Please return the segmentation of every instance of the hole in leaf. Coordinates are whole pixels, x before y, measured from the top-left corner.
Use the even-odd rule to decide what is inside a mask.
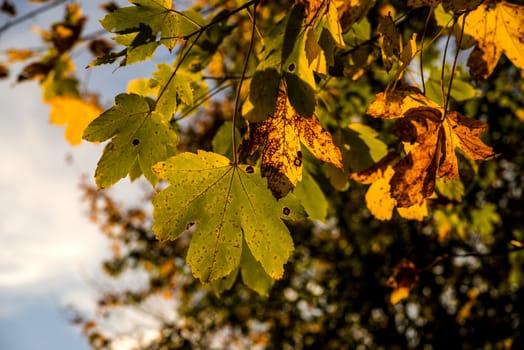
[[[291,211],[290,210],[288,207],[284,207],[283,210],[283,214],[287,216],[288,215],[289,215]]]
[[[291,73],[292,72],[295,70],[295,66],[292,62],[288,67],[288,69]]]
[[[138,139],[133,139],[132,143],[134,147],[135,146],[138,146],[140,144],[140,140]]]
[[[254,168],[252,166],[248,166],[247,168],[246,166],[246,171],[249,175],[250,174],[254,173]]]

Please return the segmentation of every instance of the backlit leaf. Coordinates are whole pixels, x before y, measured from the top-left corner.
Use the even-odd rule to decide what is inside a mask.
[[[250,125],[249,137],[242,145],[243,153],[251,155],[263,144],[261,162],[262,176],[268,177],[268,184],[276,198],[284,197],[302,178],[302,158],[301,143],[318,159],[342,168],[340,149],[334,145],[330,134],[324,130],[316,117],[306,118],[298,114],[291,105],[285,93],[280,91],[277,102],[276,111],[274,115],[267,118],[264,122]]]
[[[158,70],[153,73],[154,81],[154,86],[159,86],[158,98],[155,107],[155,111],[164,116],[167,120],[171,119],[177,108],[177,102],[179,101],[191,106],[194,100],[193,91],[191,84],[194,79],[194,75],[188,73],[180,70],[174,73],[174,67],[166,64],[158,64],[157,66]]]
[[[73,145],[77,145],[81,143],[83,134],[89,123],[101,114],[103,112],[96,101],[86,101],[80,98],[67,96],[57,96],[50,99],[48,102],[51,107],[50,116],[50,123],[57,125],[66,125],[65,137],[68,142]]]
[[[424,106],[437,108],[440,106],[422,94],[419,89],[412,87],[403,87],[385,93],[383,92],[377,94],[375,98],[369,106],[366,113],[374,117],[385,118],[396,118],[401,117],[408,111],[413,108]]]
[[[392,197],[390,181],[394,174],[393,166],[399,161],[399,157],[394,153],[389,153],[383,158],[370,168],[360,172],[351,174],[351,178],[359,182],[366,184],[371,184],[365,196],[366,205],[371,214],[378,220],[390,220],[393,214],[393,210],[396,206],[396,200]],[[420,221],[428,215],[427,204],[424,202],[404,208],[396,207],[397,211],[400,216],[406,219]]]
[[[202,27],[202,21],[199,16],[191,12],[186,12],[174,11],[172,0],[133,0],[131,6],[119,8],[105,16],[101,21],[102,26],[109,32],[118,34],[115,40],[119,43],[128,47],[127,55],[132,57],[127,63],[140,61],[150,57],[159,44],[162,44],[170,50],[174,48],[177,40],[195,32]]]
[[[433,102],[412,89],[401,89],[403,90],[390,92],[387,97],[379,93],[368,109],[368,114],[378,117],[390,118],[401,117],[394,126],[393,132],[403,143],[406,156],[393,165],[394,173],[390,182],[392,196],[396,201],[397,207],[408,207],[422,203],[427,198],[433,194],[437,176],[451,180],[459,178],[456,148],[460,149],[472,159],[483,160],[496,156],[492,148],[484,144],[478,135],[486,131],[487,127],[484,123],[462,116],[459,112],[449,111],[443,118],[441,109]]]
[[[157,184],[157,178],[151,169],[152,165],[167,158],[175,153],[175,148],[178,139],[168,120],[152,110],[152,100],[136,94],[121,94],[116,96],[114,106],[107,110],[96,119],[90,123],[82,138],[92,142],[100,142],[112,139],[106,146],[102,156],[98,163],[95,175],[97,185],[101,188],[110,186],[131,173],[131,179],[136,178],[140,170],[152,185]]]
[[[243,245],[241,261],[241,272],[242,280],[244,284],[261,295],[267,296],[270,289],[273,285],[274,279],[266,273],[261,263],[256,260],[250,250],[244,239],[243,241]]]
[[[316,104],[316,95],[315,97],[316,84],[313,72],[307,54],[308,49],[307,48],[308,39],[307,41],[308,34],[312,29],[310,28],[301,32],[297,38],[292,50],[287,59],[282,62],[282,71],[288,88],[289,100],[291,104],[299,114],[309,117],[313,115]]]
[[[472,76],[476,79],[489,77],[493,71],[502,53],[518,68],[524,69],[524,33],[522,29],[524,26],[524,6],[510,3],[503,1],[493,4],[484,3],[472,11],[466,14],[466,20],[463,29],[467,46],[469,37],[475,39],[476,45],[468,60],[468,64]],[[458,19],[457,23],[462,23],[462,19]]]
[[[193,231],[186,262],[192,267],[194,276],[204,281],[213,281],[229,275],[242,264],[243,248],[243,240],[255,259],[259,262],[266,274],[274,279],[281,278],[284,271],[283,265],[288,259],[293,249],[293,243],[288,230],[280,218],[282,209],[268,190],[257,169],[251,166],[233,166],[230,160],[215,153],[200,151],[196,153],[183,153],[155,165],[153,169],[158,176],[168,181],[170,186],[159,193],[153,201],[155,222],[152,229],[160,240],[174,240],[191,227]]]

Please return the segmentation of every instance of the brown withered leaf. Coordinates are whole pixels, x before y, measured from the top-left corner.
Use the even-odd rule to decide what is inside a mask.
[[[91,40],[88,45],[89,51],[96,57],[102,57],[110,54],[114,47],[112,43],[112,42],[102,38],[97,38],[92,40]]]
[[[374,0],[363,1],[359,0],[332,0],[336,7],[341,24],[342,29],[345,31],[355,23],[356,23],[366,16],[370,10],[374,6],[376,1]]]
[[[487,125],[482,122],[468,118],[455,111],[449,111],[443,118],[442,110],[437,104],[426,97],[417,88],[409,87],[395,89],[386,93],[378,93],[368,108],[367,113],[372,116],[386,119],[399,118],[394,127],[393,132],[403,143],[406,156],[393,165],[394,173],[389,183],[391,187],[391,197],[396,200],[396,208],[406,208],[421,204],[434,193],[436,177],[450,180],[459,178],[456,151],[457,147],[474,160],[485,160],[496,156],[492,148],[484,144],[478,136],[487,130]]]
[[[416,284],[419,280],[418,270],[417,272],[416,266],[413,262],[406,259],[402,259],[393,269],[392,274],[388,279],[386,283],[389,287],[393,289],[390,296],[390,300],[391,304],[395,304],[408,297],[411,290]]]
[[[281,91],[278,96],[275,114],[262,122],[250,125],[250,131],[240,147],[240,157],[244,158],[255,153],[262,144],[261,163],[261,174],[268,179],[268,185],[276,198],[283,198],[302,178],[302,158],[301,143],[318,159],[331,164],[339,168],[343,168],[341,152],[338,147],[334,144],[330,133],[324,130],[316,116],[306,118],[298,114],[291,105],[286,94]]]
[[[494,157],[495,155],[492,148],[484,144],[477,136],[485,132],[486,132],[488,128],[486,124],[480,121],[465,117],[459,113],[454,111],[451,111],[446,114],[446,119],[454,133],[458,139],[460,149],[472,159],[479,160],[485,160]]]
[[[8,0],[4,0],[1,6],[0,7],[0,11],[10,16],[16,16],[17,14],[16,8],[12,2]]]
[[[390,14],[386,16],[379,18],[379,22],[378,27],[379,38],[378,42],[381,49],[382,60],[386,72],[389,72],[393,65],[394,60],[399,57],[400,53],[400,48],[399,44],[400,42],[399,35],[396,26]]]
[[[39,79],[43,79],[54,67],[54,61],[49,62],[37,62],[31,63],[25,66],[22,71],[18,76],[17,81],[20,82],[28,80]]]
[[[397,200],[397,206],[401,207],[405,207],[420,203],[434,192],[435,182],[439,164],[440,156],[439,148],[445,141],[442,132],[442,124],[440,110],[425,107],[413,108],[405,114],[404,118],[398,120],[394,128],[393,133],[403,142],[413,146],[406,156],[396,163],[394,167],[395,172],[390,182],[391,188],[391,196]]]
[[[488,128],[484,123],[464,117],[459,113],[454,111],[448,112],[444,119],[439,109],[428,107],[420,107],[412,109],[405,113],[404,118],[398,120],[393,132],[404,144],[407,155],[394,165],[395,173],[390,181],[392,197],[396,199],[398,207],[407,207],[422,203],[427,198],[434,193],[436,176],[450,180],[459,178],[457,159],[455,152],[457,148],[462,149],[470,158],[478,160],[485,160],[495,156],[492,148],[484,144],[477,136]]]
[[[9,70],[7,66],[3,64],[0,64],[0,79],[4,79],[4,78],[8,77],[9,74]]]

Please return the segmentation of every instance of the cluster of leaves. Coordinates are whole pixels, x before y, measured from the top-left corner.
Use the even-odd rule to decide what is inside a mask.
[[[467,322],[489,330],[482,317],[497,310],[498,297],[517,308],[512,292],[522,293],[522,225],[517,221],[522,157],[518,139],[524,117],[523,36],[524,6],[504,1],[374,1],[304,0],[277,2],[200,1],[178,10],[171,0],[135,0],[123,7],[104,5],[109,12],[100,22],[113,41],[82,36],[85,19],[78,4],[68,4],[63,20],[40,32],[47,46],[44,55],[34,51],[8,51],[4,67],[18,60],[34,60],[23,68],[18,80],[39,79],[45,101],[51,105],[51,123],[68,125],[65,136],[74,145],[81,141],[107,142],[94,174],[98,189],[109,187],[128,176],[133,181],[143,175],[157,192],[153,197],[152,232],[146,226],[151,221],[117,212],[107,196],[103,211],[111,214],[103,226],[113,236],[113,225],[120,226],[114,242],[131,249],[128,255],[119,253],[106,266],[111,275],[144,267],[151,278],[143,292],[105,295],[100,306],[140,305],[149,295],[161,292],[184,301],[187,326],[163,324],[165,334],[153,348],[194,346],[209,347],[211,340],[194,336],[208,331],[215,335],[228,328],[238,330],[243,338],[271,348],[352,347],[358,344],[389,348],[431,344],[436,347],[453,344],[506,346],[523,335],[511,333],[515,325],[492,336],[468,331]],[[172,63],[159,63],[151,77],[129,82],[127,91],[116,96],[114,104],[102,112],[94,95],[79,91],[71,52],[87,42],[95,57],[89,67],[116,63],[121,67],[152,60],[161,52],[175,57]],[[94,347],[106,347],[110,343],[90,321],[80,319]],[[272,331],[262,337],[248,325],[256,319]],[[188,277],[179,256],[185,256],[192,275],[207,284],[202,287]],[[517,311],[499,320],[501,329],[512,319],[522,323],[522,314]],[[421,312],[411,317],[406,306],[393,307],[406,298]],[[221,301],[209,297],[201,306],[198,292],[223,294]],[[270,298],[265,302],[237,282],[239,277],[250,290]],[[460,65],[459,53],[468,54],[466,66]],[[92,202],[103,194],[89,190]],[[221,311],[211,318],[205,307]],[[455,54],[449,54],[450,41],[456,42]],[[338,222],[328,229],[320,223]],[[430,330],[438,318],[439,329]]]

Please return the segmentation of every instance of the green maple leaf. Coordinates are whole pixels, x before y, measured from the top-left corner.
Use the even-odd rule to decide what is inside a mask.
[[[170,186],[159,193],[153,201],[154,209],[153,215],[155,220],[153,231],[160,240],[175,240],[194,223],[194,232],[188,249],[187,262],[192,268],[194,276],[203,281],[214,281],[228,276],[241,266],[246,259],[243,255],[243,240],[256,261],[259,262],[266,274],[275,279],[282,277],[285,265],[293,249],[293,244],[289,231],[281,219],[282,214],[290,215],[290,209],[275,200],[258,170],[250,166],[232,164],[230,160],[221,155],[212,152],[198,151],[198,154],[190,153],[183,153],[156,164],[152,169],[156,174],[169,182]]]
[[[115,105],[103,113],[96,119],[91,122],[85,131],[83,137],[86,141],[101,142],[111,139],[110,143],[106,145],[103,154],[98,163],[95,175],[97,185],[101,188],[107,187],[112,185],[129,174],[132,181],[142,174],[155,186],[158,179],[151,169],[154,164],[175,154],[175,147],[178,139],[176,134],[169,123],[170,118],[166,118],[153,111],[153,101],[149,98],[134,94],[125,94],[116,95]]]
[[[194,99],[193,90],[191,85],[196,74],[191,74],[182,70],[176,72],[175,74],[173,66],[166,64],[158,64],[157,66],[158,70],[153,73],[154,79],[154,83],[159,85],[161,93],[157,100],[155,110],[162,115],[171,119],[177,108],[177,102],[179,101],[189,106],[193,105]]]
[[[183,38],[194,33],[200,29],[203,21],[199,15],[191,11],[175,11],[171,0],[132,0],[133,6],[120,8],[106,15],[101,21],[102,26],[109,32],[119,34],[114,38],[117,43],[128,47],[127,52],[127,60],[121,64],[128,64],[143,60],[151,57],[155,49],[161,44],[172,50],[179,38]],[[106,63],[98,60],[93,63],[93,65]]]

